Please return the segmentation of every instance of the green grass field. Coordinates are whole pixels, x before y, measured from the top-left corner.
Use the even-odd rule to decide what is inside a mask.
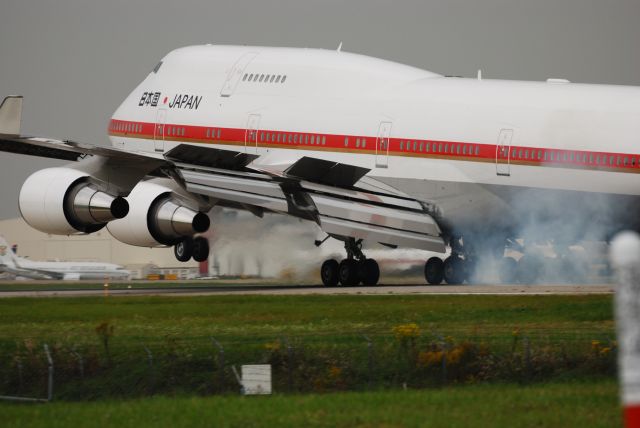
[[[262,397],[217,396],[213,397],[156,397],[132,400],[82,403],[54,403],[43,405],[0,404],[3,427],[65,427],[78,426],[123,427],[156,426],[165,427],[367,427],[469,427],[473,426],[494,427],[615,427],[621,425],[616,383],[610,380],[584,382],[538,384],[530,386],[504,385],[499,384],[444,388],[434,390],[384,391],[380,392],[289,395]]]
[[[91,421],[103,426],[168,425],[281,426],[470,426],[611,426],[619,423],[615,371],[615,336],[612,314],[612,296],[495,296],[301,295],[281,296],[22,298],[0,299],[0,394],[42,396],[46,390],[46,367],[41,347],[45,342],[51,346],[55,367],[54,403],[43,405],[1,404],[0,411],[10,426],[69,425]],[[254,363],[273,364],[274,397],[238,397],[238,388],[229,366]],[[72,349],[84,356],[84,376],[80,375]],[[112,329],[107,352],[96,329],[104,332]],[[212,336],[225,347],[225,360],[222,366]],[[154,355],[150,366],[146,348]],[[373,342],[369,349],[365,336]]]

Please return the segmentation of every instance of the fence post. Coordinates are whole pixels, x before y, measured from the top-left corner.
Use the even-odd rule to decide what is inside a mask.
[[[153,363],[153,356],[151,352],[147,346],[143,344],[143,347],[147,354],[149,366],[149,383],[150,393],[153,395],[155,387],[155,379]]]
[[[47,397],[47,401],[52,401],[53,396],[54,368],[53,361],[47,344],[44,344],[44,350],[47,358],[48,364],[48,380]]]
[[[20,394],[22,392],[23,384],[23,371],[22,360],[19,356],[18,358],[17,365],[18,370],[19,390]]]
[[[530,380],[532,371],[531,364],[530,342],[528,337],[524,337],[523,340],[524,351],[525,363],[525,376],[527,380]]]
[[[224,389],[224,376],[225,354],[224,349],[222,346],[214,337],[210,337],[213,343],[218,349],[218,355],[219,377],[219,385],[221,393]]]
[[[287,370],[288,388],[289,392],[293,392],[293,352],[292,347],[286,337],[283,337],[282,340],[285,344],[287,348]]]
[[[74,345],[74,348],[71,348],[70,351],[76,358],[78,362],[79,371],[81,378],[84,378],[84,362],[81,354],[76,351],[76,347]]]
[[[372,385],[373,381],[373,345],[371,340],[367,335],[363,335],[363,338],[367,341],[368,355],[368,388],[370,389]]]
[[[446,363],[448,349],[446,343],[443,343],[443,349],[442,354],[443,352],[442,359],[442,384],[445,385],[447,381],[447,361]]]

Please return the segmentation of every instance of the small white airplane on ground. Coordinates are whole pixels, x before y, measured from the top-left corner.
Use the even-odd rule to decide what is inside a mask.
[[[95,262],[86,262],[32,261],[26,258],[18,257],[7,243],[4,237],[0,237],[0,272],[8,274],[14,277],[33,279],[85,280],[121,279],[125,280],[130,278],[130,272],[120,266],[115,264]]]
[[[564,274],[582,270],[567,248],[583,238],[603,239],[620,228],[640,230],[640,87],[575,84],[563,79],[529,82],[447,77],[413,67],[336,50],[205,45],[178,49],[165,56],[115,112],[108,126],[112,147],[20,135],[21,96],[6,97],[0,109],[0,150],[75,161],[67,167],[42,169],[28,178],[20,192],[21,215],[33,228],[52,234],[92,233],[106,226],[115,239],[138,247],[173,246],[178,261],[208,259],[208,240],[198,235],[209,229],[208,213],[214,205],[247,210],[259,216],[266,212],[280,213],[315,222],[328,236],[344,241],[346,256],[342,261],[325,260],[320,274],[325,285],[377,284],[379,265],[362,253],[362,240],[441,253],[451,250],[446,260],[434,256],[425,262],[425,277],[429,284],[472,282],[481,265],[499,265],[503,281],[535,282],[547,260],[527,250],[527,242],[552,241],[559,256],[552,260]],[[517,246],[525,255],[518,260],[504,255],[508,246]]]

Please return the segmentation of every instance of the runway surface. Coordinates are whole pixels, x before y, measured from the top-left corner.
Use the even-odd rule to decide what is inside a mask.
[[[252,284],[248,283],[228,285],[218,285],[212,284],[196,286],[189,282],[182,286],[154,287],[146,283],[144,288],[134,283],[129,289],[115,284],[107,290],[103,288],[85,288],[63,289],[53,282],[50,286],[43,288],[41,283],[38,290],[29,289],[29,285],[25,283],[25,290],[0,291],[0,298],[21,297],[71,297],[94,296],[196,296],[223,295],[430,295],[567,295],[612,294],[615,287],[611,284],[565,285],[492,285],[432,286],[420,285],[381,285],[373,287],[337,287]]]

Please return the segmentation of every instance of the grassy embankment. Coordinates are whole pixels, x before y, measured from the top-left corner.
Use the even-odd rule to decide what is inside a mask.
[[[595,376],[613,379],[615,368],[615,346],[610,296],[212,296],[208,297],[124,297],[112,298],[0,299],[0,394],[43,394],[46,369],[41,344],[48,343],[52,349],[56,370],[55,398],[71,400],[145,396],[151,394],[207,394],[239,390],[228,366],[252,363],[272,363],[275,392],[315,392],[393,388],[426,388],[452,384],[495,382],[528,383],[555,380],[581,380]],[[211,338],[225,346],[224,366]],[[83,356],[82,373],[77,355]],[[365,335],[373,342],[368,349]],[[145,347],[152,353],[151,365]]]

